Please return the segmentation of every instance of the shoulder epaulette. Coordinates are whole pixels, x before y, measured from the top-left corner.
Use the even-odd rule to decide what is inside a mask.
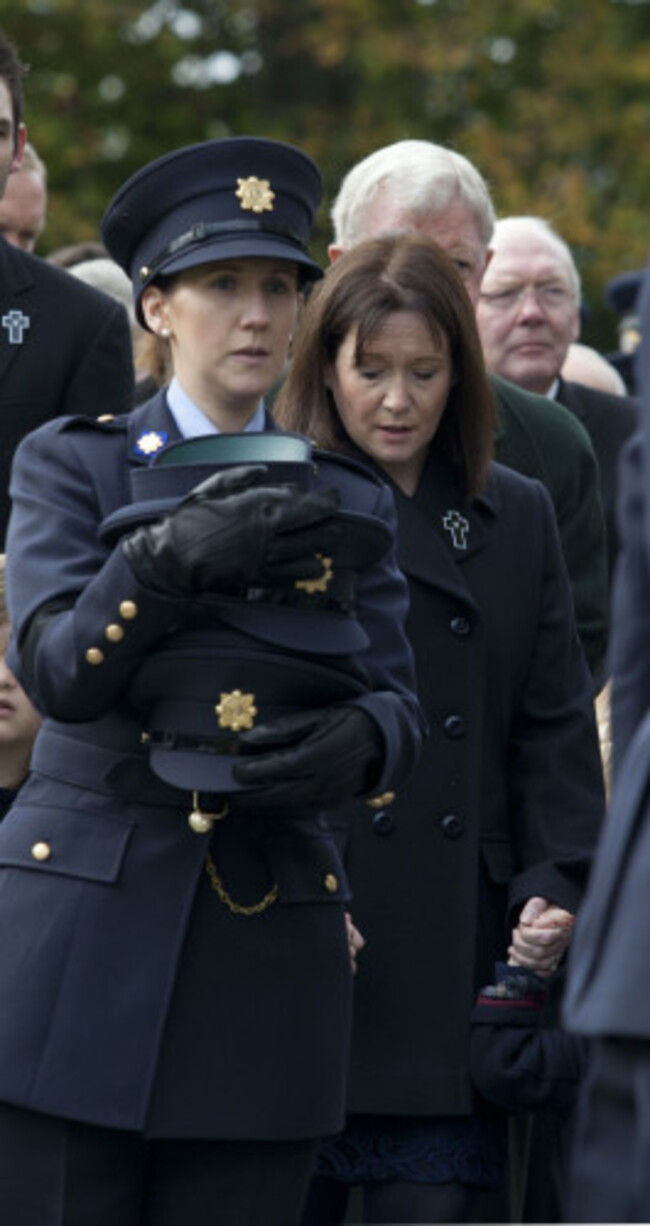
[[[64,417],[60,419],[59,428],[61,432],[73,430],[89,430],[112,434],[125,432],[127,428],[128,415],[119,415],[105,414],[95,418],[79,415]]]

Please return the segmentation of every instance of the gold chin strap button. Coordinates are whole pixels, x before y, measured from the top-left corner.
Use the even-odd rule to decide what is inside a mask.
[[[104,661],[105,657],[103,651],[99,648],[94,646],[87,649],[85,653],[85,658],[87,663],[92,666],[101,665]]]
[[[38,841],[31,847],[31,854],[33,859],[39,862],[44,862],[48,860],[52,853],[50,845],[44,841]]]
[[[337,892],[339,888],[339,884],[338,879],[335,874],[329,873],[325,876],[323,883],[325,889],[328,893],[332,894]]]
[[[393,803],[396,797],[395,793],[391,791],[387,791],[374,797],[366,798],[365,804],[372,809],[380,809]]]
[[[110,414],[103,414],[98,417],[97,420],[100,423],[106,423],[114,421],[115,419],[114,415]]]
[[[125,620],[131,620],[137,617],[138,613],[138,608],[135,602],[131,600],[123,600],[119,606],[119,615]]]
[[[122,626],[116,623],[112,623],[107,626],[105,630],[105,636],[108,641],[114,643],[120,642],[124,637],[125,632]]]

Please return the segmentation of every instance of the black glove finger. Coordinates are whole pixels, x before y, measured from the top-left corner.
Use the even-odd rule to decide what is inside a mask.
[[[240,734],[240,745],[244,753],[253,753],[293,746],[312,734],[320,726],[321,714],[318,710],[292,713],[265,724],[261,724]]]
[[[343,532],[342,523],[331,520],[274,536],[270,541],[265,556],[266,563],[274,565],[288,561],[312,558],[318,554],[328,556],[332,554],[341,540]]]
[[[332,517],[340,506],[340,493],[334,489],[321,489],[307,492],[295,491],[291,500],[277,510],[274,528],[276,534],[291,532],[317,524]]]
[[[233,774],[237,782],[251,786],[268,787],[274,784],[293,785],[302,780],[309,779],[311,771],[310,756],[306,759],[299,749],[294,746],[288,748],[244,758],[234,763]]]
[[[239,465],[216,472],[193,488],[183,501],[201,501],[205,499],[223,498],[233,494],[242,492],[254,486],[259,486],[262,480],[268,473],[268,467],[262,464]]]

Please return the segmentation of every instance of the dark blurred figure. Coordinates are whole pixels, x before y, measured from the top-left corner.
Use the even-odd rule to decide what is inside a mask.
[[[607,285],[605,291],[605,300],[619,317],[618,330],[618,349],[605,355],[622,376],[628,393],[632,395],[636,394],[635,356],[641,337],[640,321],[638,310],[639,295],[643,278],[643,270],[634,270],[617,275]]]
[[[569,967],[565,1012],[566,1023],[579,1033],[593,1037],[593,1060],[580,1102],[569,1202],[569,1220],[576,1222],[649,1222],[650,1218],[650,943],[648,936],[648,895],[650,872],[650,624],[648,617],[650,594],[650,273],[646,273],[641,302],[642,339],[638,355],[637,378],[643,406],[641,428],[623,454],[620,515],[623,541],[614,592],[612,650],[613,672],[613,791],[610,812],[604,828],[583,910],[576,926],[575,944]]]

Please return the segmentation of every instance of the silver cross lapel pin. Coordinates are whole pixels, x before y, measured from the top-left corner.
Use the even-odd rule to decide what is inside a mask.
[[[22,344],[25,331],[27,331],[31,325],[31,318],[18,309],[14,308],[7,313],[2,318],[2,327],[7,330],[9,344],[14,345],[18,345]]]
[[[445,512],[442,519],[443,526],[451,535],[453,547],[464,551],[467,547],[467,538],[470,528],[470,521],[453,508]]]

